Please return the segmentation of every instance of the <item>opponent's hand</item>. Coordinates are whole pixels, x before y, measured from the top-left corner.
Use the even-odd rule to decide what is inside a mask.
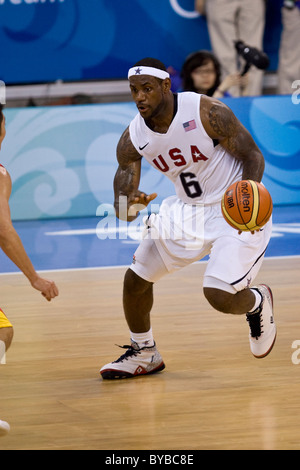
[[[38,276],[32,283],[32,287],[41,292],[41,294],[48,300],[46,301],[50,301],[60,294],[57,287],[54,281],[49,280],[42,278]]]

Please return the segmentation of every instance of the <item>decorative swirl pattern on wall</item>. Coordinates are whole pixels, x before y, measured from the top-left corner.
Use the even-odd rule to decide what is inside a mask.
[[[113,209],[113,179],[117,168],[116,149],[119,138],[137,112],[136,106],[132,103],[53,107],[48,108],[6,109],[7,135],[1,151],[1,162],[6,166],[12,177],[13,189],[11,200],[12,215],[15,220],[62,217],[95,216],[100,204],[106,204]],[[299,105],[293,105],[290,97],[251,98],[229,99],[225,100],[252,135],[266,158],[266,167],[263,181],[271,192],[274,204],[300,204],[300,122]],[[142,166],[142,177],[140,186],[146,193],[157,192],[159,197],[152,203],[159,204],[166,197],[175,193],[172,183],[144,160]]]
[[[250,123],[252,130],[254,136],[265,157],[266,162],[265,177],[266,181],[269,180],[270,189],[280,188],[284,190],[282,197],[286,203],[293,202],[297,202],[299,197],[300,183],[300,106],[293,104],[291,97],[261,97],[253,100],[250,110]]]
[[[293,104],[291,96],[267,96],[265,97],[230,99],[224,100],[250,132],[264,156],[265,160],[265,172],[263,181],[268,188],[272,195],[274,204],[299,204],[300,202],[300,128],[300,105]]]
[[[6,64],[1,71],[1,79],[7,83],[44,82],[51,82],[59,79],[68,80],[79,80],[85,77],[85,71],[106,59],[112,49],[115,38],[116,27],[113,9],[103,0],[66,0],[62,2],[48,2],[29,4],[24,3],[18,4],[6,3],[0,6],[0,24],[1,60],[2,64]]]
[[[119,138],[137,111],[134,104],[75,106],[23,109],[19,110],[9,109],[5,110],[7,135],[2,147],[1,160],[11,174],[13,185],[11,200],[12,218],[18,220],[60,217],[95,216],[99,204],[108,203],[113,207],[113,179],[117,168],[116,149]],[[142,183],[145,191],[152,191],[153,185],[160,185],[163,176],[158,172],[152,173],[149,165],[144,165]],[[168,194],[168,183],[161,191],[159,201]]]

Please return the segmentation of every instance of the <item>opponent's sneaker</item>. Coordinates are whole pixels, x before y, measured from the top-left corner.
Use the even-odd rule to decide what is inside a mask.
[[[10,429],[10,425],[7,422],[0,420],[0,437],[4,436],[9,433]]]
[[[273,298],[271,289],[266,285],[262,284],[254,288],[262,295],[262,302],[255,312],[246,314],[250,329],[249,339],[250,341],[250,348],[253,355],[257,358],[263,358],[270,353],[274,345],[276,338],[276,327],[273,314]]]
[[[132,342],[130,346],[126,345],[120,347],[128,350],[115,361],[107,364],[101,368],[100,373],[103,379],[117,379],[130,378],[142,375],[151,374],[158,372],[164,369],[165,365],[162,358],[155,345],[151,347],[147,347],[139,348],[136,343]]]

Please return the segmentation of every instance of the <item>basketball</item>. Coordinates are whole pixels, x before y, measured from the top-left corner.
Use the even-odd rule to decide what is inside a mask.
[[[270,218],[272,213],[273,207],[272,199],[267,189],[260,183],[250,180],[243,180],[232,184],[224,193],[221,204],[222,212],[225,219],[232,227],[240,231],[253,231],[258,230],[265,225]]]

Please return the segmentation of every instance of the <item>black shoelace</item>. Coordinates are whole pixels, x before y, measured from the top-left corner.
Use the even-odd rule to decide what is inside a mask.
[[[263,332],[262,329],[262,316],[261,309],[259,309],[257,313],[248,314],[247,317],[247,321],[248,321],[251,333],[251,336],[256,338],[260,337]]]
[[[132,347],[133,346],[127,345],[121,346],[117,345],[121,348],[126,349],[128,350],[115,361],[114,362],[116,363],[121,362],[124,360],[128,360],[129,357],[135,356],[138,354],[140,354],[140,350],[137,350]]]

